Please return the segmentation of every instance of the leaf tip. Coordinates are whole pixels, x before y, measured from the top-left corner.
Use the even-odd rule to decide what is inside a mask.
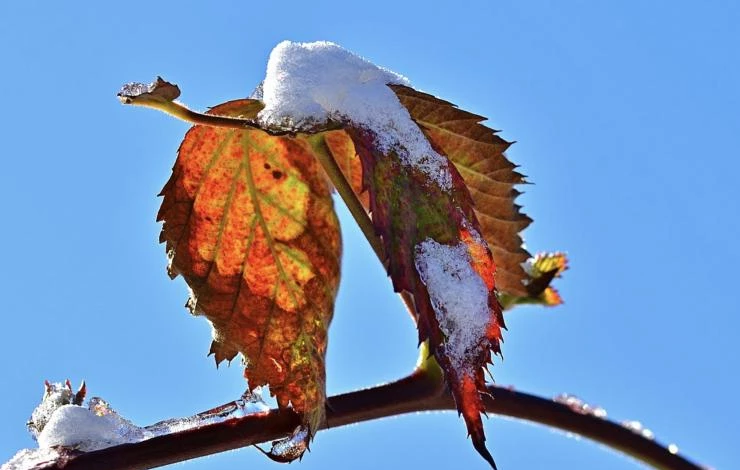
[[[495,462],[491,454],[485,445],[485,439],[483,438],[479,439],[473,438],[473,445],[476,450],[486,462],[488,462],[493,470],[498,470]]]

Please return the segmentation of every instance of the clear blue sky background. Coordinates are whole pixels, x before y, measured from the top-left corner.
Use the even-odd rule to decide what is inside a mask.
[[[181,85],[184,102],[197,109],[249,94],[263,74],[269,50],[281,40],[330,40],[409,77],[416,86],[490,118],[489,124],[517,143],[508,154],[535,183],[520,200],[536,222],[524,233],[531,250],[567,250],[573,266],[558,284],[567,304],[557,309],[525,308],[509,313],[504,362],[493,367],[499,383],[547,396],[569,391],[605,408],[614,419],[641,419],[662,441],[673,442],[698,461],[725,470],[740,464],[737,331],[740,327],[736,268],[740,263],[738,152],[740,145],[740,4],[735,1],[594,1],[320,2],[37,2],[0,2],[1,126],[0,244],[3,248],[0,288],[3,322],[0,331],[0,462],[32,443],[23,425],[41,395],[43,380],[86,379],[92,394],[102,396],[139,425],[203,410],[237,397],[244,387],[239,367],[216,369],[207,354],[210,338],[208,323],[185,313],[185,283],[168,279],[155,216],[160,201],[155,197],[168,176],[186,125],[154,111],[121,107],[114,95],[123,81],[148,81],[158,74]],[[344,275],[328,352],[328,389],[332,394],[395,379],[410,371],[416,358],[414,328],[363,238],[347,227]],[[486,468],[465,437],[464,425],[452,412],[399,417],[321,433],[299,468]],[[501,469],[635,469],[638,464],[595,445],[537,427],[492,417],[486,425],[490,446]],[[183,469],[268,468],[275,466],[251,448],[183,464]]]

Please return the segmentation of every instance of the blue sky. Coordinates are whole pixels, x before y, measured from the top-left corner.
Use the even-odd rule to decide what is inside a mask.
[[[556,309],[522,308],[508,314],[504,361],[492,368],[498,383],[549,397],[567,391],[606,408],[612,418],[642,420],[662,441],[673,442],[698,462],[721,469],[736,466],[740,458],[734,439],[740,431],[736,337],[740,325],[734,269],[740,262],[738,151],[740,144],[740,7],[735,1],[511,2],[378,2],[212,3],[1,2],[0,11],[2,178],[0,188],[3,324],[0,334],[0,373],[5,384],[0,402],[0,462],[32,443],[23,425],[41,395],[43,380],[86,379],[91,390],[139,425],[201,411],[239,396],[244,386],[238,366],[217,370],[206,356],[211,336],[207,323],[186,314],[184,282],[168,280],[155,215],[160,201],[155,197],[168,177],[180,139],[189,126],[154,111],[121,107],[114,95],[122,83],[160,75],[181,85],[183,101],[197,110],[249,94],[262,77],[270,49],[281,40],[330,40],[409,77],[416,86],[490,118],[489,125],[517,144],[507,152],[533,183],[520,200],[536,222],[524,233],[530,250],[567,250],[572,266],[558,285],[567,304]],[[359,231],[346,226],[344,275],[328,349],[328,389],[333,394],[396,379],[409,372],[416,358],[414,328]],[[464,424],[451,412],[398,417],[320,433],[300,468],[422,468],[486,468],[465,437]],[[486,424],[490,447],[501,470],[551,468],[614,470],[640,468],[635,462],[592,444],[538,427],[492,417]],[[264,468],[274,466],[252,448],[182,464],[181,469]]]

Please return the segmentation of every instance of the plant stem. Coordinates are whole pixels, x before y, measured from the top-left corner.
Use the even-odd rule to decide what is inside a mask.
[[[377,234],[374,226],[366,209],[362,204],[336,162],[320,134],[299,134],[299,136],[311,142],[314,150],[314,155],[338,193],[345,203],[348,209],[382,265],[385,265],[386,259],[386,254],[380,238]]]
[[[92,452],[67,455],[55,464],[35,467],[35,470],[87,470],[103,468],[110,470],[149,469],[281,438],[290,433],[301,421],[291,410],[272,410],[268,413],[257,414],[157,437],[134,444],[125,444]],[[485,403],[489,412],[545,425],[583,436],[622,452],[658,469],[673,470],[701,470],[701,467],[681,456],[673,453],[655,441],[647,439],[616,423],[590,415],[581,414],[562,404],[540,397],[490,385],[489,390],[495,399],[487,399]],[[401,380],[367,389],[343,394],[328,398],[327,421],[322,429],[331,428],[392,416],[423,411],[456,409],[453,399],[440,386],[439,381],[417,372]]]
[[[315,150],[314,154],[345,204],[382,265],[385,266],[387,258],[380,237],[376,234],[374,226],[366,209],[362,204],[324,143],[319,132],[337,129],[337,124],[329,123],[323,128],[315,130],[316,134],[299,134],[313,145]],[[125,104],[145,107],[158,110],[189,123],[214,127],[234,129],[258,129],[273,135],[287,135],[292,133],[288,131],[278,131],[261,128],[254,119],[249,119],[200,113],[188,108],[179,102],[165,99],[155,96],[145,94],[140,96],[120,96],[121,102]],[[413,320],[417,320],[412,296],[407,292],[400,292],[400,296]]]
[[[321,135],[301,135],[311,143],[315,151],[314,156],[321,165],[330,180],[347,207],[349,211],[373,250],[382,266],[386,267],[387,256],[381,240],[365,207],[364,207],[325,144]],[[412,318],[416,323],[416,312],[412,295],[408,292],[404,291],[399,294]]]
[[[234,117],[205,114],[191,110],[179,102],[166,100],[149,98],[145,96],[139,97],[127,97],[125,96],[120,98],[122,103],[132,105],[145,107],[158,110],[184,121],[194,124],[221,128],[236,129],[260,129],[256,122],[250,119],[245,119]]]

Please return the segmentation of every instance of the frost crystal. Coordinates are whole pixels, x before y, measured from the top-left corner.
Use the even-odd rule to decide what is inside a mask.
[[[135,82],[129,82],[131,83],[124,84],[121,89],[118,93],[119,96],[128,97],[135,97],[145,93],[149,93],[153,90],[155,83],[148,84]]]
[[[644,426],[640,421],[632,420],[625,420],[620,423],[623,427],[630,430],[635,433],[640,435],[644,438],[652,441],[655,437],[653,432],[649,429]]]
[[[572,411],[586,415],[591,415],[595,417],[604,419],[608,416],[606,410],[602,407],[590,405],[574,395],[563,393],[553,398],[553,401],[568,406]]]
[[[275,455],[287,460],[293,460],[301,456],[307,448],[307,444],[309,437],[309,432],[307,427],[298,427],[291,436],[283,440],[279,440],[274,442],[271,450],[271,454]]]
[[[445,349],[455,369],[470,372],[470,355],[484,340],[484,334],[490,322],[490,311],[488,305],[489,293],[482,279],[473,269],[467,247],[462,243],[453,246],[441,244],[429,237],[415,247],[415,265],[423,282],[427,287],[437,320],[446,338]]]
[[[56,462],[60,455],[56,449],[36,448],[38,449],[23,449],[18,452],[7,462],[0,467],[0,470],[27,470],[47,465]]]
[[[298,43],[284,41],[274,48],[268,62],[266,76],[262,84],[261,95],[265,107],[258,116],[260,123],[268,127],[286,128],[296,130],[309,130],[317,125],[331,120],[348,121],[371,132],[374,136],[376,145],[382,153],[396,152],[403,163],[424,172],[444,190],[449,190],[452,184],[447,159],[435,152],[422,132],[399,101],[395,94],[387,85],[392,84],[408,85],[409,81],[405,77],[378,66],[330,42]]]
[[[283,439],[273,441],[271,449],[268,453],[258,446],[254,446],[269,458],[277,462],[284,463],[289,463],[297,459],[300,459],[308,448],[308,444],[311,437],[308,426],[303,425],[295,428],[291,435]]]
[[[163,421],[154,424],[143,429],[145,438],[149,438],[187,430],[232,419],[240,418],[245,416],[269,411],[269,407],[263,400],[258,387],[252,392],[246,391],[240,399],[197,415],[185,418],[176,418]]]

